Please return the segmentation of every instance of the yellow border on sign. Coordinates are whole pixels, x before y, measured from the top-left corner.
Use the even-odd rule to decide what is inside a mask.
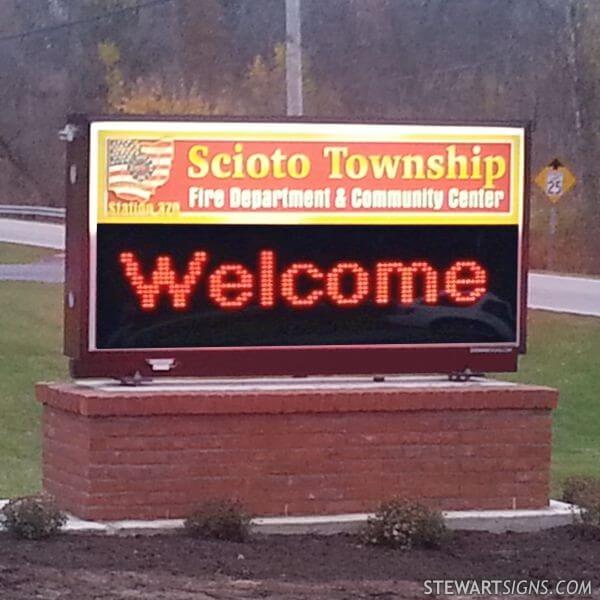
[[[523,212],[524,176],[523,154],[524,132],[514,133],[516,128],[488,127],[407,126],[395,125],[325,124],[279,123],[225,124],[230,131],[218,131],[216,122],[198,123],[162,122],[154,128],[138,128],[139,122],[130,124],[132,128],[127,128],[128,122],[93,123],[90,142],[91,160],[96,159],[97,186],[90,179],[90,217],[97,217],[96,223],[135,224],[309,224],[420,225],[466,225],[521,224]],[[510,212],[497,213],[483,212],[452,213],[406,211],[364,212],[321,211],[317,213],[299,212],[270,212],[246,211],[202,213],[181,211],[175,214],[139,216],[135,215],[109,216],[105,209],[107,194],[107,139],[126,139],[131,137],[145,139],[157,138],[177,140],[284,141],[376,142],[422,142],[489,143],[509,143],[511,148]],[[512,133],[491,133],[498,129]],[[466,128],[471,133],[457,133]],[[188,128],[176,132],[174,128]],[[318,127],[320,131],[309,130]]]

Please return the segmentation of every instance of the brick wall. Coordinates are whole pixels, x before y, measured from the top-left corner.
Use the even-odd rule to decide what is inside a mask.
[[[380,500],[396,495],[412,496],[441,509],[537,508],[548,504],[551,446],[551,409],[556,406],[557,392],[548,388],[506,385],[490,386],[450,384],[436,388],[395,387],[335,390],[307,386],[307,390],[256,392],[239,390],[217,393],[208,391],[180,392],[102,392],[70,384],[39,384],[37,398],[44,404],[43,485],[66,509],[83,518],[106,519],[182,517],[207,498],[238,497],[254,515],[288,515],[329,514],[371,511]]]

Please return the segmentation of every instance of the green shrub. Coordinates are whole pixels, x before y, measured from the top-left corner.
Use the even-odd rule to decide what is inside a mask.
[[[192,535],[198,537],[240,542],[246,540],[249,534],[250,518],[239,501],[221,500],[211,500],[202,505],[186,519],[184,525],[186,530]]]
[[[590,535],[595,538],[600,536],[600,479],[589,477],[576,476],[566,478],[563,489],[563,499],[581,508],[581,513],[577,515],[575,521],[576,525],[584,535]]]
[[[14,499],[7,503],[0,512],[0,522],[7,531],[20,538],[32,540],[36,540],[50,537],[58,533],[67,520],[66,515],[57,507],[53,498],[46,494],[42,493]]]
[[[370,544],[388,546],[405,550],[415,547],[437,548],[450,536],[442,515],[439,511],[433,510],[417,502],[405,499],[396,498],[380,504],[374,516],[369,518],[361,533],[361,537],[364,542]]]
[[[589,533],[595,538],[600,537],[600,498],[597,498],[595,502],[582,506],[582,511],[578,517],[577,521],[577,525],[582,529],[584,533]]]
[[[594,498],[600,498],[600,479],[586,476],[571,476],[565,479],[563,486],[563,501],[578,505],[588,502]]]

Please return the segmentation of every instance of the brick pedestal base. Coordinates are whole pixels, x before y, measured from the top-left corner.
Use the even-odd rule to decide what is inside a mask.
[[[409,496],[443,509],[499,509],[544,507],[548,502],[551,443],[551,411],[557,404],[556,390],[495,382],[459,384],[432,378],[388,378],[385,383],[339,378],[334,379],[251,382],[159,383],[150,387],[124,388],[112,385],[38,384],[37,397],[44,406],[43,487],[58,498],[59,504],[79,517],[100,520],[166,518],[184,517],[205,499],[237,497],[256,516],[331,514],[371,511],[379,501],[396,495]]]

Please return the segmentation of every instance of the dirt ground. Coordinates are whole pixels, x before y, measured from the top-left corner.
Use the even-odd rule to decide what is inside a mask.
[[[427,598],[423,582],[432,579],[592,580],[593,598],[600,598],[600,539],[584,538],[571,528],[564,527],[536,533],[498,535],[475,532],[458,532],[442,549],[405,552],[361,545],[353,536],[256,536],[244,544],[192,539],[183,533],[147,536],[62,535],[52,540],[41,542],[21,541],[0,533],[0,600],[106,600],[120,599],[137,600],[304,599],[319,600],[366,599],[382,600]]]

